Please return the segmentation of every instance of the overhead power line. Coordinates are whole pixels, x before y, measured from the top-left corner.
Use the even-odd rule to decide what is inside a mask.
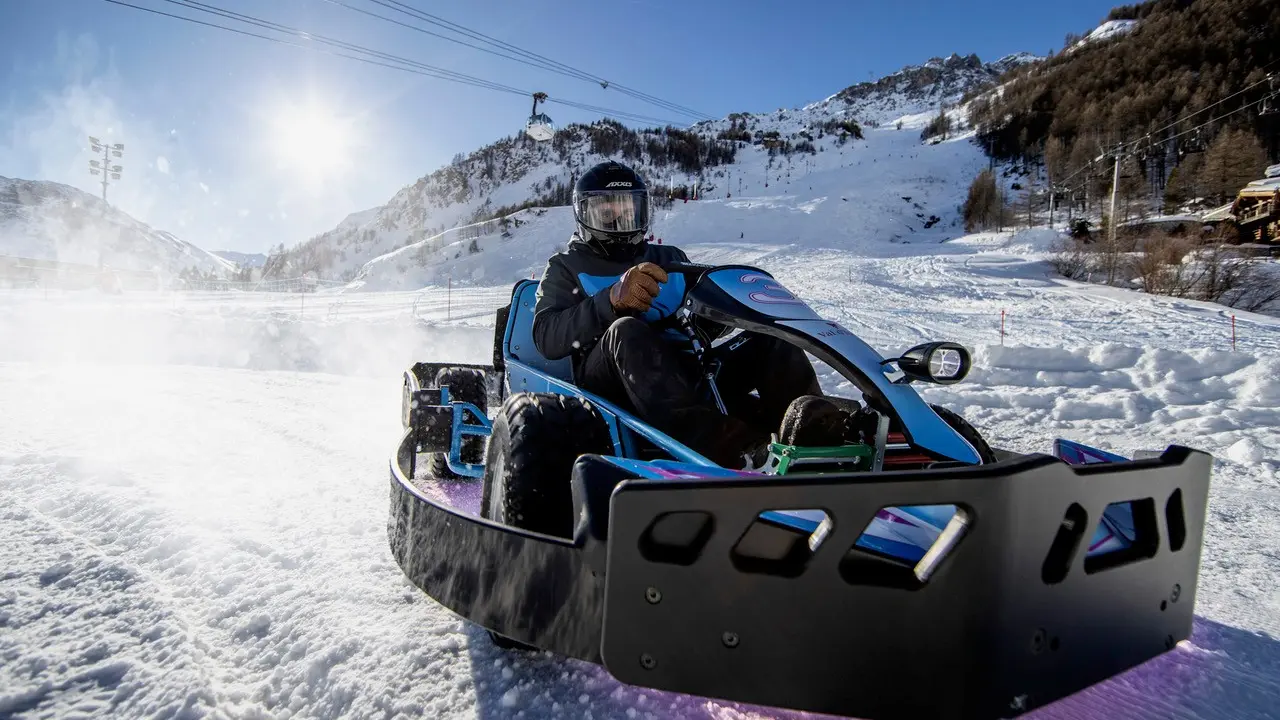
[[[497,49],[487,50],[454,38],[445,39],[535,67],[596,84],[673,112],[702,120],[716,119],[710,115],[615,82],[506,42],[414,7],[398,0],[368,0],[378,5],[461,35]],[[355,7],[341,0],[324,0],[332,3],[403,26],[406,24]],[[442,36],[411,25],[413,29],[438,37]]]
[[[301,39],[369,56],[368,57],[319,47],[310,42],[302,43],[163,11],[118,0],[103,0],[109,3],[170,18],[333,56],[500,92],[528,96],[532,92],[474,76],[426,64],[407,58],[305,31],[193,0],[162,0],[171,4],[272,31],[289,34]],[[655,123],[661,125],[680,125],[681,123],[631,112],[593,106],[557,98],[549,98],[548,101],[601,113],[605,115],[642,123]]]

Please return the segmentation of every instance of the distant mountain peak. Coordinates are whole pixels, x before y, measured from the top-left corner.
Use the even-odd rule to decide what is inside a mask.
[[[962,56],[956,53],[945,58],[935,57],[920,65],[910,65],[877,80],[858,83],[848,87],[823,102],[841,101],[850,106],[875,104],[876,100],[926,101],[941,102],[951,98],[957,98],[968,91],[993,82],[1010,69],[1042,59],[1030,53],[1023,52],[1006,56],[992,63],[983,63],[977,54]],[[901,102],[889,102],[891,111],[896,111]]]

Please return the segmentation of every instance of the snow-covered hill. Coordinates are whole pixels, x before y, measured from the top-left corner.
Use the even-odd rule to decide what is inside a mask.
[[[936,58],[920,66],[911,66],[873,83],[860,83],[806,107],[762,114],[734,113],[724,119],[699,123],[684,131],[671,128],[634,131],[611,121],[565,127],[551,141],[539,144],[521,136],[509,137],[474,152],[400,190],[386,205],[349,216],[336,228],[293,249],[275,274],[296,276],[309,271],[330,279],[369,278],[365,263],[413,245],[412,252],[398,252],[393,263],[405,266],[406,288],[410,278],[448,274],[467,276],[467,269],[446,267],[461,256],[436,254],[439,243],[431,238],[449,229],[537,205],[564,205],[575,176],[602,159],[619,159],[642,171],[660,195],[670,187],[696,189],[701,202],[714,201],[739,211],[734,199],[745,195],[763,198],[771,204],[796,208],[796,218],[833,203],[853,203],[837,214],[852,235],[830,235],[828,223],[777,229],[777,235],[807,245],[840,246],[853,239],[867,237],[905,241],[924,227],[949,226],[956,216],[958,190],[967,187],[979,154],[975,148],[928,146],[920,141],[920,128],[943,104],[954,105],[969,91],[989,83],[1011,67],[1037,59],[1024,53],[984,65],[976,56]],[[656,233],[675,239],[680,207],[660,216]],[[562,220],[541,230],[563,242],[572,227]],[[730,222],[747,222],[747,216],[726,210]],[[705,242],[713,238],[680,236],[680,243]],[[513,233],[514,247],[519,247],[520,233]]]
[[[70,186],[53,182],[0,178],[0,255],[109,267],[114,269],[156,271],[171,275],[193,268],[205,273],[223,274],[236,269],[233,263],[177,238],[171,233],[154,229],[119,210],[103,203],[101,199]]]

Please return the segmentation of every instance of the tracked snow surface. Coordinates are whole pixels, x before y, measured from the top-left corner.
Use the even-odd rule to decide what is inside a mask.
[[[535,273],[570,232],[564,210],[525,214],[509,238],[493,234],[401,272],[392,258],[368,265],[352,289],[305,294],[0,292],[0,717],[351,718],[690,718],[724,720],[814,717],[622,686],[597,667],[545,655],[501,652],[477,629],[433,603],[403,577],[387,548],[388,460],[399,434],[400,372],[416,360],[485,362],[491,355],[494,310],[508,299],[512,280]],[[1168,655],[1030,715],[1038,719],[1275,717],[1280,691],[1280,318],[1236,312],[1234,349],[1230,309],[1066,281],[1053,275],[1044,259],[1053,232],[961,234],[955,209],[982,157],[963,136],[934,146],[918,141],[927,112],[869,129],[857,152],[783,183],[661,210],[655,233],[704,262],[756,264],[886,354],[928,339],[954,339],[974,349],[975,369],[962,385],[922,389],[927,398],[966,416],[998,447],[1043,452],[1057,436],[1123,453],[1183,443],[1213,453],[1215,461],[1194,635]],[[845,394],[851,388],[824,369],[824,389]]]

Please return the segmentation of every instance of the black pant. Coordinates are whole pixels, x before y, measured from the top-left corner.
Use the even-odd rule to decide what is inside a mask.
[[[720,464],[737,466],[743,452],[769,439],[770,433],[776,432],[789,405],[798,396],[820,394],[819,381],[805,353],[796,346],[767,335],[746,332],[707,352],[707,359],[719,366],[715,384],[730,416],[721,415],[695,357],[672,344],[641,319],[630,317],[616,320],[577,367],[577,384],[636,413],[641,419]]]

